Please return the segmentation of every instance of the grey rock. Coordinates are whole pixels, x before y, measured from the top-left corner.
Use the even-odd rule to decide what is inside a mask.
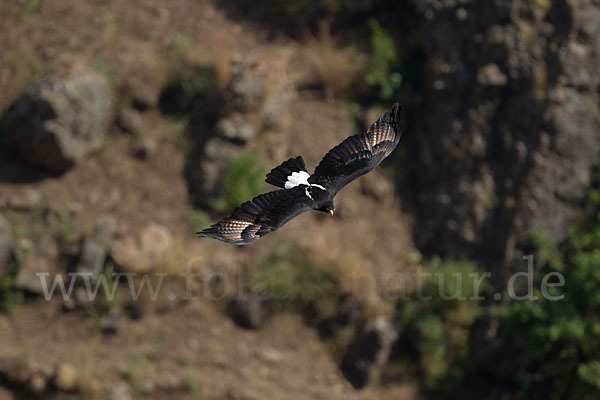
[[[158,143],[154,138],[150,137],[143,137],[138,140],[135,144],[133,148],[133,155],[137,158],[141,160],[146,160],[150,158],[155,153],[158,148]]]
[[[31,86],[21,98],[9,109],[0,122],[0,130],[4,131],[11,144],[29,161],[41,165],[54,172],[62,173],[101,146],[112,119],[113,98],[110,86],[103,77],[91,69],[76,65],[67,72],[48,76]]]
[[[227,167],[229,158],[240,153],[240,147],[220,137],[213,137],[206,142],[203,148],[198,149],[198,156],[190,157],[185,173],[188,181],[188,185],[194,204],[203,207],[210,206],[211,200],[219,197],[222,193],[223,186],[222,179]]]
[[[93,276],[98,276],[103,271],[107,255],[107,249],[91,238],[87,238],[83,242],[80,255],[79,260],[74,270],[79,273],[91,274]]]
[[[29,211],[34,209],[41,205],[42,197],[41,193],[37,190],[29,188],[22,191],[22,192],[14,194],[7,199],[7,206],[13,210],[24,211]]]
[[[484,86],[504,86],[508,82],[508,78],[500,70],[497,64],[490,63],[485,65],[478,70],[477,74],[477,78],[478,82]]]
[[[264,126],[272,128],[281,124],[282,119],[286,116],[291,102],[294,98],[296,94],[295,88],[290,85],[284,85],[286,86],[276,88],[273,90],[269,90],[263,101],[263,102],[260,112],[260,119]]]
[[[282,358],[281,352],[276,349],[272,347],[266,346],[268,347],[261,347],[256,350],[256,354],[257,358],[266,363],[271,364],[277,364]]]
[[[155,108],[158,104],[160,96],[160,87],[141,82],[137,80],[133,80],[128,86],[128,92],[132,99],[133,105],[135,108],[143,110],[150,108]]]
[[[45,279],[47,283],[47,288],[51,288],[51,283],[56,272],[55,268],[57,259],[59,255],[58,247],[53,239],[48,236],[42,236],[38,242],[34,251],[23,259],[18,266],[16,276],[13,285],[16,289],[28,291],[32,293],[40,295],[44,293],[42,279]],[[42,274],[43,276],[37,275]]]
[[[117,219],[111,214],[104,213],[98,216],[91,234],[83,240],[80,248],[78,261],[74,269],[75,272],[92,274],[92,276],[97,276],[103,271],[109,250],[113,243],[115,238],[117,227]]]
[[[117,120],[118,126],[125,132],[137,136],[141,134],[143,130],[143,120],[141,114],[137,110],[129,109],[125,109],[120,111]]]
[[[0,281],[8,274],[9,270],[9,265],[11,256],[12,236],[11,229],[9,224],[7,220],[0,215]]]
[[[233,114],[218,121],[217,126],[217,133],[221,136],[229,140],[241,143],[245,143],[254,137],[257,132],[257,127],[255,123],[249,119],[239,114]]]
[[[382,317],[379,317],[367,322],[357,337],[350,346],[342,361],[341,366],[342,373],[355,388],[362,388],[368,383],[377,380],[380,374],[381,369],[388,361],[392,346],[398,336],[398,333],[391,322]]]
[[[98,216],[95,222],[93,233],[93,239],[103,246],[107,248],[111,245],[115,237],[117,230],[118,225],[117,220],[112,214],[104,213]]]
[[[225,107],[226,111],[253,111],[258,110],[261,106],[263,98],[265,81],[265,76],[254,68],[240,63],[232,65],[232,72],[228,90],[224,93]]]
[[[31,394],[39,395],[45,391],[52,373],[52,368],[29,361],[25,362],[21,359],[12,359],[9,358],[0,360],[0,379],[9,386],[26,393],[30,392]]]
[[[109,400],[133,400],[133,396],[131,388],[125,383],[118,383],[110,389],[110,393],[108,397]]]
[[[258,329],[264,326],[270,317],[271,313],[267,300],[262,296],[252,293],[247,293],[238,296],[231,300],[228,307],[228,313],[236,324],[241,327],[249,329]]]
[[[58,390],[66,392],[70,392],[76,389],[78,374],[76,369],[71,364],[67,363],[63,363],[58,365],[55,372],[53,381],[54,385]]]
[[[109,334],[115,334],[119,332],[122,326],[123,314],[124,314],[122,309],[118,307],[112,307],[107,316],[102,317],[100,323],[100,328],[102,333]]]
[[[113,243],[110,250],[110,254],[116,266],[119,270],[124,272],[143,273],[150,272],[161,262],[171,249],[174,243],[174,238],[170,231],[165,227],[154,223],[150,223],[143,228],[136,234],[123,237]]]

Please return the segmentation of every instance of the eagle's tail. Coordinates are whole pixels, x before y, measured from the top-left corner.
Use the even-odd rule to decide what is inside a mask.
[[[265,182],[281,188],[285,188],[285,184],[288,180],[288,177],[294,172],[306,171],[305,163],[302,157],[298,155],[298,157],[289,159],[277,167],[272,169],[267,175]]]

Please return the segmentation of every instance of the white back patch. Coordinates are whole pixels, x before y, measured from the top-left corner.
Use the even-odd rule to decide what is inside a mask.
[[[285,189],[290,189],[295,187],[299,185],[309,185],[308,180],[310,176],[306,171],[297,171],[299,172],[294,172],[290,175],[287,178],[287,180],[284,185]]]

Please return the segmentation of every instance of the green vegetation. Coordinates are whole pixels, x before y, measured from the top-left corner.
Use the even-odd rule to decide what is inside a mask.
[[[476,293],[473,274],[477,272],[476,266],[469,262],[443,262],[438,258],[434,258],[425,263],[421,284],[416,285],[422,287],[409,296],[410,300],[400,303],[396,318],[406,329],[405,341],[417,352],[416,357],[426,385],[430,385],[454,368],[454,363],[467,355],[468,346],[469,327],[482,311],[478,300],[471,299],[475,296],[483,296],[486,289],[484,280]],[[411,358],[410,363],[416,361]]]
[[[102,17],[102,21],[103,27],[106,30],[111,30],[116,26],[118,19],[118,13],[112,8],[105,11]]]
[[[163,92],[159,106],[163,112],[172,116],[185,117],[198,116],[205,120],[211,113],[207,111],[205,107],[209,104],[209,99],[212,99],[220,90],[216,74],[213,66],[207,64],[191,63],[184,62],[182,63],[177,63],[172,72],[168,84]]]
[[[423,294],[434,296],[430,301],[409,300],[400,306],[397,315],[407,328],[404,339],[412,344],[415,354],[407,355],[418,363],[425,387],[434,398],[480,398],[484,393],[486,398],[561,399],[567,398],[592,399],[600,396],[600,289],[600,203],[596,188],[590,192],[588,204],[589,216],[570,233],[562,244],[554,243],[541,233],[532,232],[520,246],[544,264],[533,292],[537,300],[513,301],[505,304],[491,305],[473,301],[437,301],[434,293],[437,289],[436,275],[424,282]],[[498,323],[496,339],[500,344],[492,349],[494,361],[477,359],[471,350],[473,342],[468,336],[473,324],[482,314]],[[447,275],[452,273],[467,274],[475,269],[471,263],[443,263],[434,258],[427,267],[427,271],[440,271]],[[547,295],[565,297],[557,301],[543,295],[540,283],[549,273],[560,273],[564,278],[564,286],[547,288]],[[448,277],[444,289],[447,295],[458,294],[468,297],[471,286],[455,287],[452,283],[455,279]],[[491,364],[504,365],[505,372],[499,376],[492,372],[497,367]],[[548,282],[556,283],[560,281],[555,274]],[[464,389],[471,388],[470,394],[465,395]],[[598,187],[596,178],[594,188]]]
[[[42,211],[46,225],[45,229],[55,238],[59,241],[63,240],[69,236],[74,230],[73,222],[74,212],[72,208],[68,206],[66,207],[58,207],[51,209],[47,209]]]
[[[262,166],[256,153],[252,152],[248,152],[239,156],[234,156],[228,160],[228,164],[223,177],[223,197],[217,200],[214,208],[220,211],[230,211],[234,208],[263,192],[265,186],[264,182],[265,170]]]
[[[13,284],[16,274],[18,266],[17,261],[12,261],[9,266],[8,274],[1,279],[0,280],[0,312],[10,312],[18,305],[24,303],[24,297],[22,292],[18,291],[13,288]]]
[[[500,320],[504,335],[518,357],[520,366],[511,381],[523,398],[553,398],[557,399],[572,398],[598,398],[600,394],[600,344],[597,339],[600,332],[600,242],[600,221],[596,215],[583,227],[573,230],[564,244],[558,247],[547,243],[537,253],[546,256],[543,274],[558,272],[564,276],[565,286],[560,288],[550,287],[547,292],[552,296],[565,295],[562,300],[554,301],[544,298],[539,290],[534,290],[534,295],[539,297],[539,301],[519,301],[499,308],[494,312]]]
[[[218,89],[218,85],[213,67],[202,65],[198,65],[192,67],[183,69],[176,75],[175,79],[181,86],[186,100],[193,106],[193,103],[204,100],[213,93],[215,93]]]
[[[109,297],[107,291],[112,292],[115,283],[113,281],[114,265],[109,262],[102,274],[96,277],[92,277],[90,280],[90,285],[92,292],[97,286],[98,288],[97,293],[91,304],[86,309],[88,315],[99,330],[104,331],[110,327],[109,315],[115,303],[116,299],[115,297]]]
[[[38,9],[40,2],[40,0],[28,0],[20,11],[18,15],[17,14],[17,18],[20,22],[24,22],[27,18],[27,17]]]
[[[253,291],[267,296],[283,309],[294,310],[302,310],[321,301],[325,301],[337,294],[337,284],[331,275],[303,249],[296,247],[284,247],[276,250],[265,259],[254,272],[251,279]]]
[[[171,55],[176,63],[185,63],[186,57],[192,48],[193,46],[193,42],[189,34],[178,33],[171,42],[169,46],[169,51]]]
[[[193,378],[188,376],[183,379],[182,384],[184,390],[188,393],[192,393],[196,392],[198,386],[196,380]]]
[[[144,395],[146,391],[146,380],[144,376],[144,371],[148,369],[150,361],[146,355],[142,354],[134,354],[129,356],[125,367],[120,370],[120,375],[130,383],[137,398]]]
[[[103,76],[110,85],[114,86],[114,67],[102,59],[97,58],[92,61],[92,66],[96,72]]]
[[[334,360],[338,363],[341,362],[348,349],[358,333],[358,326],[351,324],[350,325],[340,326],[333,330],[330,337],[325,338],[325,343]]]
[[[365,81],[375,93],[377,99],[385,104],[392,101],[397,98],[397,93],[402,83],[402,75],[399,73],[401,61],[396,49],[396,45],[391,35],[374,19],[369,19],[371,53],[367,63]]]

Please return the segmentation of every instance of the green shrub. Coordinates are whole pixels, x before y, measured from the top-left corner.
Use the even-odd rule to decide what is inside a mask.
[[[477,398],[483,392],[488,398],[551,399],[594,399],[600,397],[600,256],[600,221],[596,207],[592,204],[594,211],[582,225],[572,230],[562,244],[556,245],[543,234],[531,233],[523,243],[523,248],[545,264],[540,274],[540,278],[551,272],[560,273],[564,276],[564,286],[547,288],[551,296],[565,296],[560,300],[552,300],[543,296],[539,282],[534,285],[534,294],[539,300],[514,301],[502,305],[489,307],[487,312],[499,322],[498,337],[504,345],[502,354],[496,354],[495,359],[511,359],[515,369],[508,377],[498,378],[486,373],[490,366],[483,365],[467,351],[466,343],[460,345],[460,353],[449,362],[442,355],[448,351],[447,343],[451,334],[444,310],[424,304],[418,321],[419,342],[429,346],[421,359],[422,363],[428,361],[427,354],[434,353],[431,362],[439,363],[427,386],[435,398],[464,398],[466,389],[470,388],[466,398]],[[591,191],[590,202],[595,203],[595,191]],[[481,388],[480,394],[473,388]]]
[[[563,299],[554,301],[545,298],[539,289],[534,290],[534,295],[539,297],[539,301],[517,301],[496,309],[495,313],[500,320],[503,334],[512,347],[520,366],[512,379],[517,393],[524,398],[538,398],[561,399],[568,398],[591,399],[600,397],[600,343],[598,339],[600,332],[600,248],[600,224],[596,223],[572,231],[563,245],[558,248],[553,246],[540,247],[540,254],[555,254],[560,250],[559,256],[548,258],[546,266],[542,272],[542,276],[551,272],[560,272],[564,277],[564,287],[549,288],[548,293],[553,296],[565,295]]]
[[[176,79],[180,83],[186,98],[190,101],[196,98],[204,99],[218,90],[218,86],[215,73],[213,68],[209,66],[199,65],[184,69],[178,73]]]
[[[189,117],[193,116],[200,117],[204,120],[211,117],[214,110],[211,110],[211,106],[217,101],[220,90],[215,71],[212,65],[195,63],[193,64],[183,63],[175,68],[168,83],[163,90],[159,103],[159,107],[163,113],[177,117]]]
[[[256,153],[248,152],[242,155],[230,158],[223,178],[223,197],[217,203],[215,208],[220,211],[229,211],[243,203],[262,193],[265,187],[264,181],[265,171],[260,162]]]
[[[402,84],[402,76],[399,71],[401,62],[396,46],[392,37],[375,19],[369,19],[371,53],[367,65],[367,73],[365,77],[365,81],[375,93],[377,98],[382,102],[387,103],[394,100],[397,96],[397,92]]]
[[[267,296],[283,309],[294,310],[300,310],[332,297],[336,294],[337,286],[332,276],[304,250],[296,247],[284,247],[276,250],[263,261],[252,275],[251,279],[253,291]]]
[[[478,271],[475,265],[469,262],[442,262],[438,257],[425,262],[423,270],[424,275],[414,292],[408,296],[408,300],[400,303],[396,316],[400,324],[406,327],[404,340],[415,352],[426,387],[434,384],[437,379],[445,374],[452,368],[454,363],[468,353],[468,338],[470,326],[482,311],[479,301],[471,298],[477,295],[483,297],[486,289],[485,280],[481,284],[478,293],[475,293],[474,276]]]

